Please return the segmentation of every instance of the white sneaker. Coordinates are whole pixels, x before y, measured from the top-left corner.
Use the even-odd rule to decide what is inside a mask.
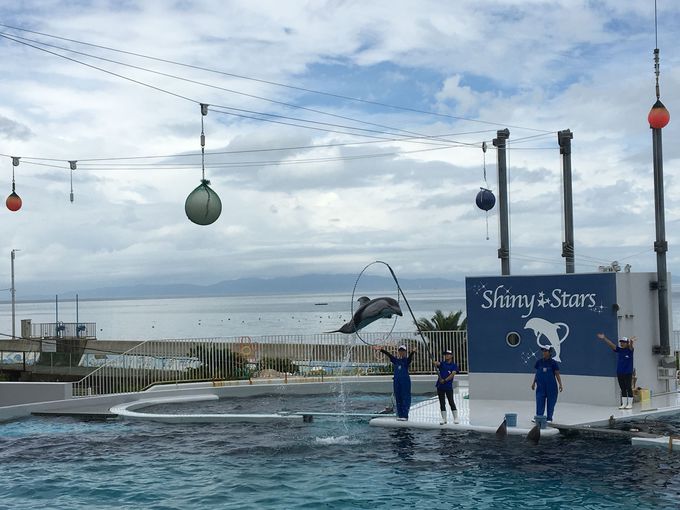
[[[459,411],[453,411],[453,413],[454,423],[457,424],[459,423],[458,412]]]
[[[625,409],[632,409],[633,405],[633,398],[631,397],[627,397],[626,400],[626,404]]]
[[[624,402],[622,397],[621,405],[617,408],[620,409],[624,409],[626,408],[626,404]]]
[[[407,418],[402,417],[398,417],[397,420],[398,421],[407,421]]]

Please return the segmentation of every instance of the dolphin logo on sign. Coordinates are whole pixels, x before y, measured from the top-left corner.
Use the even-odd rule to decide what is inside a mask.
[[[567,324],[560,322],[553,323],[541,318],[535,317],[528,320],[523,329],[531,329],[536,336],[536,341],[539,347],[548,349],[552,348],[555,352],[554,361],[561,362],[560,356],[561,344],[569,336],[569,327]],[[543,336],[548,342],[547,344],[540,343]],[[561,336],[559,332],[562,328],[565,333]]]

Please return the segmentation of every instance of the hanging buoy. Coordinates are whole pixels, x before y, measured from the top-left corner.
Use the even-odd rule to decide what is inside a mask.
[[[491,210],[494,206],[496,201],[495,197],[492,191],[486,188],[481,188],[476,197],[476,206],[482,210],[487,211]]]
[[[215,222],[221,214],[222,206],[219,196],[209,187],[210,181],[202,178],[201,184],[190,193],[187,198],[185,204],[185,211],[188,218],[194,223],[200,225],[209,225]]]
[[[6,206],[10,211],[15,212],[19,210],[22,205],[22,201],[20,197],[16,194],[15,190],[14,167],[19,166],[20,161],[20,157],[11,156],[12,162],[12,192],[6,200]]]
[[[6,205],[9,210],[15,212],[19,210],[22,206],[22,199],[14,191],[6,198]]]
[[[669,123],[670,119],[670,114],[669,112],[660,100],[657,100],[651,109],[648,115],[648,121],[651,128],[656,129],[660,129],[665,127]]]

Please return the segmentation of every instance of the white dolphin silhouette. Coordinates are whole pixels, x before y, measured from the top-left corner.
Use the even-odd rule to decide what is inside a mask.
[[[536,337],[537,344],[542,348],[553,348],[555,352],[555,361],[561,362],[560,355],[560,344],[569,336],[569,327],[567,324],[559,322],[553,323],[544,319],[535,317],[528,320],[523,329],[532,329]],[[540,342],[540,337],[543,336],[548,340],[549,344],[545,345]],[[561,338],[558,331],[561,328],[567,329],[565,333]]]

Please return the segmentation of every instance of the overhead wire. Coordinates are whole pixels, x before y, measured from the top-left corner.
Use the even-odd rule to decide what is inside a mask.
[[[408,151],[395,151],[383,153],[337,156],[284,160],[245,161],[237,162],[206,163],[204,168],[243,168],[263,166],[281,166],[301,164],[318,163],[371,159],[401,155],[436,151],[450,149],[450,147],[435,147]],[[78,170],[83,171],[141,170],[174,170],[195,169],[198,164],[182,163],[131,164],[121,163],[98,163],[96,164],[79,164]],[[61,169],[65,167],[57,165],[26,160],[22,159],[22,163],[27,164]]]
[[[524,130],[546,133],[555,133],[555,130],[540,129],[469,118],[425,110],[364,99],[281,83],[218,70],[210,68],[171,60],[96,44],[14,26],[0,23],[0,27],[40,35],[46,37],[70,42],[155,61],[227,76],[271,85],[313,94],[319,95],[393,109],[452,119]]]
[[[219,105],[211,105],[211,109],[216,112],[244,118],[249,118],[255,120],[290,125],[303,128],[356,136],[355,132],[340,131],[281,121],[268,118],[262,118],[262,116],[280,118],[313,124],[334,127],[338,126],[349,130],[387,134],[394,137],[395,133],[386,133],[381,131],[322,122],[242,109]],[[200,101],[136,79],[57,53],[35,45],[40,44],[55,47],[53,45],[20,37],[21,36],[12,37],[0,32],[0,36],[6,39],[91,68],[173,96],[201,104]],[[66,48],[55,46],[66,51],[78,53],[92,58],[96,58],[150,72],[207,86],[212,85],[156,71],[87,54]],[[534,139],[552,134],[552,132],[544,132],[539,134],[517,139],[517,142],[530,139]],[[379,141],[401,141],[407,137],[386,139],[363,133],[362,136],[375,138]],[[441,140],[448,143],[452,143],[456,146],[478,146],[474,143],[446,140]],[[407,140],[414,143],[428,143],[418,138],[419,134]],[[430,139],[436,138],[441,139],[441,135],[422,135],[423,138]],[[258,116],[245,115],[234,111],[250,113]],[[355,122],[365,122],[347,117],[346,118]],[[278,102],[292,107],[296,106],[289,103]],[[365,157],[382,157],[379,155],[368,155]],[[269,100],[258,95],[258,99]],[[315,110],[319,113],[326,114],[326,112]],[[223,89],[231,92],[235,92],[230,89]],[[228,110],[226,113],[220,110]]]
[[[219,151],[206,151],[206,155],[244,154],[311,149],[342,147],[383,143],[385,140],[366,140],[362,141],[353,141],[332,143],[263,148],[251,149],[242,149]],[[133,160],[152,159],[165,159],[189,157],[200,157],[202,153],[198,152],[190,153],[183,153],[160,155],[121,156],[106,158],[80,158],[76,160],[82,163],[106,161]],[[22,159],[45,161],[66,162],[71,161],[61,158],[54,158],[27,156],[23,156]],[[440,136],[457,136],[486,133],[488,130],[476,131],[454,133],[450,133]],[[392,138],[385,141],[406,142],[411,141],[407,138],[403,139]],[[11,157],[9,154],[0,153],[0,156]]]
[[[228,88],[183,77],[176,75],[123,62],[59,46],[14,35],[10,37],[5,32],[0,32],[0,37],[7,36],[12,40],[18,39],[18,42],[24,41],[62,50],[95,59],[104,61],[158,75],[190,83],[220,90],[239,95],[273,103],[291,108],[298,109],[367,125],[371,125],[392,131],[396,131],[427,138],[432,138],[432,136],[386,125],[362,120],[347,116],[324,111],[273,99]],[[225,106],[221,106],[222,108],[264,115],[273,115],[260,112],[256,112]],[[307,122],[313,122],[305,119],[292,119]],[[348,126],[343,126],[355,129],[360,129]],[[289,117],[282,116],[284,119]]]
[[[385,134],[394,137],[397,133],[369,129],[352,126],[341,125],[268,113],[242,109],[220,105],[211,105],[210,109],[215,112],[248,119],[273,123],[326,132],[379,139],[385,138],[363,133],[359,134],[351,131],[341,131],[333,129],[311,126],[295,123],[300,122],[324,126],[338,127],[355,131]],[[199,104],[203,104],[203,102],[158,86],[150,84],[110,70],[84,62],[12,37],[0,32],[0,37],[47,53],[88,67],[157,91]],[[428,144],[427,140],[434,138],[428,135],[418,135],[423,141],[412,138],[413,143]],[[447,140],[440,140],[447,143],[470,145],[478,145],[473,143]],[[252,115],[281,118],[295,121],[297,122],[286,122]],[[238,111],[254,114],[233,113]],[[230,111],[224,112],[219,109],[226,109]]]
[[[0,38],[2,38],[16,42],[23,45],[31,47],[38,50],[85,66],[105,73],[137,84],[163,93],[171,95],[196,104],[200,104],[200,101],[183,95],[166,90],[160,87],[143,82],[88,63],[72,58],[32,44],[21,41],[9,36],[0,34]]]

